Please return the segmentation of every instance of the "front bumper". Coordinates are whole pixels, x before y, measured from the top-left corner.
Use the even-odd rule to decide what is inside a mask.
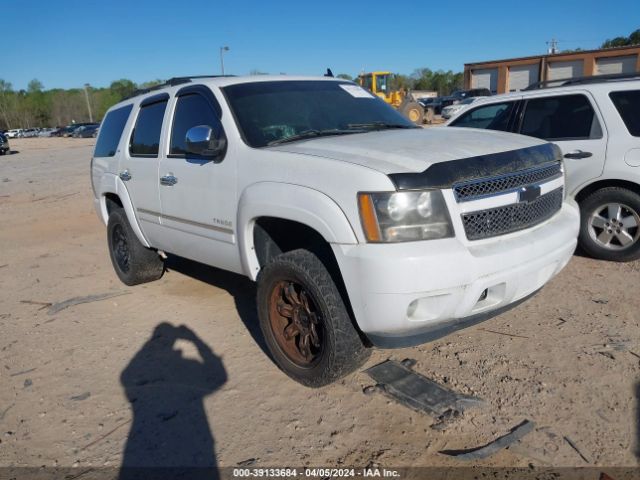
[[[430,241],[393,244],[334,245],[334,251],[343,276],[353,311],[359,327],[374,345],[384,348],[394,348],[415,345],[439,338],[451,332],[490,318],[512,307],[541,288],[567,264],[575,249],[579,223],[579,214],[576,203],[565,202],[562,208],[553,218],[534,228],[482,241],[464,243],[456,238]]]

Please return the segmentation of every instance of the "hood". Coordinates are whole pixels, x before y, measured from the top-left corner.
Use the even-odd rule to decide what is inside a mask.
[[[520,135],[479,129],[447,127],[434,127],[423,129],[395,130],[379,131],[348,135],[312,139],[271,147],[269,150],[323,157],[360,165],[380,171],[386,174],[395,173],[421,172],[436,163],[520,149],[547,143],[540,140]]]

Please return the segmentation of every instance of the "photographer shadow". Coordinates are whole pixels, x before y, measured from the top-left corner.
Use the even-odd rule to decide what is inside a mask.
[[[151,337],[136,354],[121,374],[120,379],[133,411],[133,420],[124,451],[119,480],[152,479],[219,479],[215,451],[215,444],[204,407],[204,398],[219,389],[227,381],[227,375],[221,359],[192,331],[185,326],[175,327],[168,323],[161,323],[155,329]],[[189,342],[194,345],[202,361],[184,357],[182,351],[175,346],[178,340]]]

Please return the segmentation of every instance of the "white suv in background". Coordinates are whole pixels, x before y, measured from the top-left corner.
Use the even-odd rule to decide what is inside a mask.
[[[640,74],[591,77],[554,82],[557,86],[532,85],[529,90],[490,97],[479,100],[458,116],[448,122],[447,126],[479,128],[518,133],[554,142],[562,149],[567,177],[566,182],[568,194],[578,202],[581,212],[581,225],[579,243],[584,251],[595,258],[618,261],[630,261],[640,258]]]

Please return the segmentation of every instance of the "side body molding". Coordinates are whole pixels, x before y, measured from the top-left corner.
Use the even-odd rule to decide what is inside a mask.
[[[260,268],[253,243],[253,230],[256,219],[265,216],[274,217],[299,222],[317,231],[328,243],[347,244],[358,244],[357,239],[352,227],[344,213],[332,199],[323,193],[313,189],[293,184],[270,182],[261,182],[250,185],[243,191],[238,204],[237,223],[238,239],[243,269],[246,275],[255,280]]]
[[[134,232],[141,243],[146,247],[151,247],[139,226],[129,194],[122,180],[117,175],[106,173],[101,178],[98,190],[100,193],[100,210],[102,219],[105,224],[108,222],[108,214],[106,204],[106,198],[105,194],[112,193],[118,196],[122,203],[128,220]]]

